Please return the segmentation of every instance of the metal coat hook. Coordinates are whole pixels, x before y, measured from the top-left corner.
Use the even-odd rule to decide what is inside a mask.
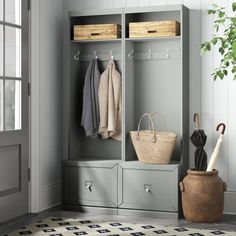
[[[79,59],[80,51],[78,49],[78,51],[74,56],[74,60],[79,61]]]
[[[98,57],[95,50],[94,51],[94,55],[95,59],[98,59]]]
[[[166,58],[168,59],[170,55],[169,54],[169,49],[166,49]]]
[[[112,51],[110,49],[110,56],[113,61],[114,57]]]
[[[128,57],[131,59],[133,59],[134,53],[134,49],[132,49],[131,52],[128,53]]]
[[[150,48],[148,53],[149,55],[149,59],[151,59],[151,55],[152,55]]]
[[[227,126],[223,123],[221,123],[217,125],[216,130],[217,132],[221,126],[222,128],[221,134],[223,135],[225,131],[226,127]]]

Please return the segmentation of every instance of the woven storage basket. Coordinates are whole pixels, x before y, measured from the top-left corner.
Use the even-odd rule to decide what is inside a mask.
[[[171,158],[176,142],[176,134],[171,132],[155,131],[153,122],[152,117],[155,114],[159,114],[157,113],[144,113],[140,119],[138,126],[138,130],[136,131],[130,131],[131,139],[135,150],[137,155],[140,162],[152,164],[168,164]],[[140,130],[140,126],[142,121],[144,117],[148,117],[149,119],[149,130]],[[152,131],[150,127],[150,125],[152,127]]]

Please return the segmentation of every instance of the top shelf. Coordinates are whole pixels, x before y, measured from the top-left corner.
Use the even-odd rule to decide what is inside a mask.
[[[157,37],[149,38],[151,37],[136,38],[127,38],[125,39],[126,41],[139,42],[156,41],[167,40],[176,40],[181,39],[181,36],[174,36],[166,37],[162,36],[164,37]]]
[[[112,43],[121,42],[121,38],[117,38],[119,39],[104,39],[88,40],[71,40],[71,43],[82,43],[86,44],[91,43]]]
[[[170,37],[159,37],[151,38],[147,37],[141,38],[126,38],[125,41],[140,42],[154,41],[169,40],[177,40],[181,39],[181,36],[172,36]],[[82,43],[86,44],[95,43],[114,43],[121,42],[122,39],[120,38],[116,39],[109,39],[91,40],[71,40],[71,43]]]

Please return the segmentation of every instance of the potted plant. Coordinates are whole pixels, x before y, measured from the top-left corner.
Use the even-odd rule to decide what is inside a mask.
[[[218,47],[218,50],[221,55],[220,65],[215,69],[212,75],[215,81],[218,78],[222,80],[228,75],[231,70],[234,76],[234,80],[236,80],[236,16],[230,17],[226,15],[225,7],[220,7],[214,4],[212,9],[207,10],[208,15],[215,15],[216,19],[214,22],[214,31],[215,33],[212,38],[208,41],[203,42],[201,45],[201,52],[204,53],[211,51],[214,46]],[[232,3],[232,8],[233,12],[236,12],[236,2]],[[217,35],[220,28],[224,28],[223,35]]]

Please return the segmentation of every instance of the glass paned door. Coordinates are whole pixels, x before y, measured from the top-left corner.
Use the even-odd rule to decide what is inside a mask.
[[[0,79],[2,83],[2,88],[0,99],[0,107],[1,111],[0,120],[0,131],[5,131],[20,130],[22,125],[21,124],[22,117],[21,110],[21,100],[22,102],[21,90],[22,82],[21,84],[22,76],[21,70],[22,66],[21,58],[22,58],[21,52],[22,50],[22,35],[21,12],[21,8],[22,0],[0,0],[0,4],[1,8],[0,13]]]
[[[29,144],[29,98],[28,93],[29,71],[29,20],[28,0],[0,0],[0,223],[28,213],[29,209],[28,193]]]

